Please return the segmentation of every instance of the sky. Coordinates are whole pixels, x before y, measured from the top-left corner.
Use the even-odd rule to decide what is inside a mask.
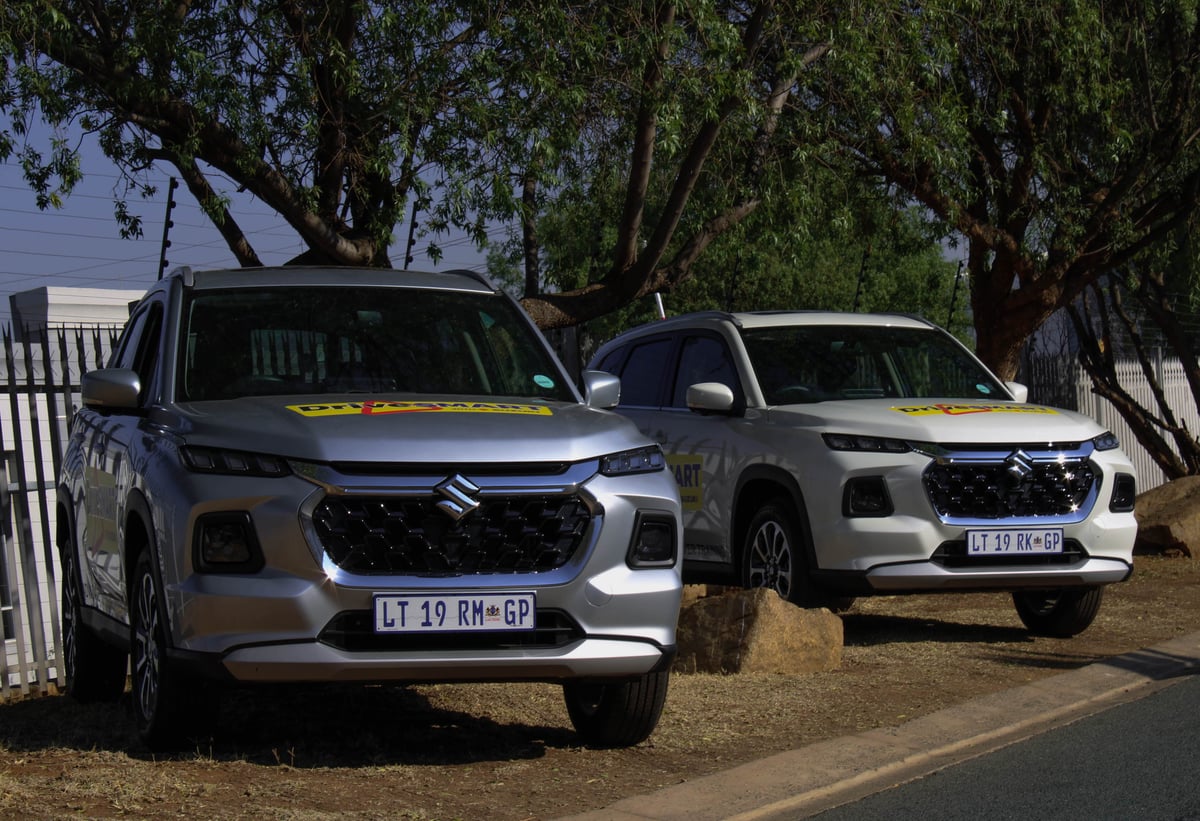
[[[121,185],[116,167],[97,151],[85,152],[83,167],[84,178],[59,209],[38,210],[34,193],[22,179],[20,166],[14,161],[0,162],[0,327],[11,322],[9,295],[38,287],[79,287],[144,291],[158,278],[170,171],[162,166],[160,179],[151,178],[158,190],[154,199],[129,198],[129,209],[143,218],[143,237],[130,240],[121,238],[112,205]],[[185,264],[199,270],[237,265],[223,239],[182,184],[175,190],[167,253],[167,271]],[[265,265],[281,264],[305,249],[294,231],[259,201],[244,194],[230,208]],[[438,239],[444,255],[436,265],[425,253],[429,240],[418,241],[412,270],[484,269],[484,257],[465,236],[450,236]],[[395,230],[397,241],[391,252],[393,264],[402,268],[408,235],[408,223],[400,223]]]

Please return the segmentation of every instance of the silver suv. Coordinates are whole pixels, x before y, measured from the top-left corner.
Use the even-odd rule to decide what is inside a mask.
[[[664,704],[681,593],[679,493],[659,447],[610,409],[619,397],[619,381],[608,374],[584,373],[582,398],[536,328],[510,298],[470,272],[423,274],[377,270],[291,268],[175,273],[152,288],[134,309],[108,367],[85,374],[59,483],[57,535],[61,559],[65,686],[80,700],[116,700],[131,672],[134,713],[142,737],[151,748],[171,747],[208,728],[222,683],[543,680],[561,682],[571,721],[586,743],[602,746],[634,745],[652,733]]]
[[[727,314],[712,312],[682,316],[632,329],[599,349],[590,366],[622,377],[621,409],[645,434],[662,443],[679,483],[684,507],[686,581],[722,581],[770,587],[797,604],[845,608],[855,596],[945,591],[1011,591],[1023,624],[1036,633],[1067,637],[1085,629],[1096,615],[1105,585],[1128,578],[1136,529],[1134,469],[1112,434],[1078,413],[1027,404],[1024,386],[1002,383],[953,337],[926,321],[908,316],[797,312]]]

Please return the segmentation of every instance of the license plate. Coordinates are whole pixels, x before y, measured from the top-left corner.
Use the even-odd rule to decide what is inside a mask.
[[[502,630],[532,630],[536,625],[534,592],[521,593],[461,594],[375,594],[374,599],[374,629],[376,633],[471,632]]]
[[[1026,528],[1022,529],[992,529],[967,531],[967,555],[1032,555],[1061,554],[1063,550],[1063,532],[1061,528]]]

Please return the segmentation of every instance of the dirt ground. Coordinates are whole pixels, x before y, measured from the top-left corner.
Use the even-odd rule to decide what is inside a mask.
[[[844,662],[838,671],[800,676],[754,675],[674,675],[660,726],[647,742],[626,751],[582,748],[571,730],[558,686],[534,684],[304,689],[236,694],[227,703],[216,735],[207,745],[174,757],[155,757],[137,744],[127,706],[83,706],[56,695],[0,704],[0,817],[15,819],[154,817],[312,819],[547,819],[592,809],[782,750],[875,727],[892,726],[938,709],[1200,630],[1200,560],[1139,557],[1133,580],[1109,588],[1097,621],[1085,634],[1066,640],[1029,637],[1004,594],[984,594],[860,599],[844,617]]]

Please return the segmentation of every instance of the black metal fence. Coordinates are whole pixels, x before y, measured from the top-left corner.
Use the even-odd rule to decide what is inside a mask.
[[[47,693],[57,680],[56,660],[60,655],[59,573],[54,536],[55,481],[71,416],[77,402],[81,374],[102,365],[115,343],[118,328],[98,327],[42,331],[34,341],[17,341],[9,328],[2,331],[3,369],[0,373],[0,389],[8,400],[0,399],[0,623],[0,701],[19,695]]]

